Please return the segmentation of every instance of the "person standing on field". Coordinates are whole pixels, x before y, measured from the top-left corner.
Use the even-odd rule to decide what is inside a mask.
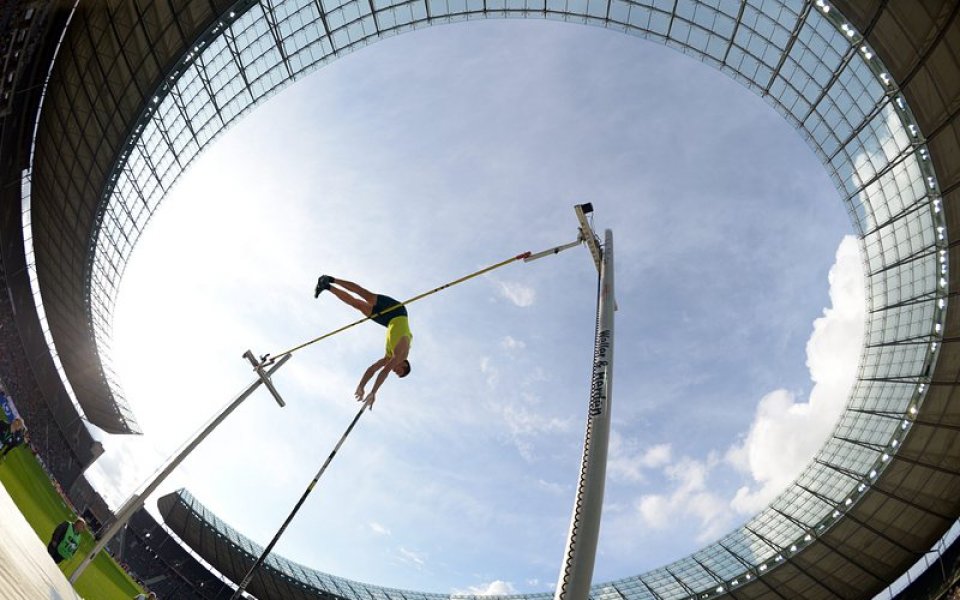
[[[67,521],[62,522],[54,531],[47,548],[51,557],[58,565],[62,562],[72,557],[76,552],[80,544],[82,534],[88,529],[85,520],[79,517],[72,522]]]

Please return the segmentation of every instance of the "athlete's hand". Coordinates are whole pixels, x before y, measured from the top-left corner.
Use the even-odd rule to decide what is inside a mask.
[[[364,398],[365,393],[364,386],[359,384],[355,392],[355,397],[357,401],[362,401]]]
[[[376,398],[375,393],[371,392],[363,401],[368,410],[372,410],[374,402],[375,404]]]

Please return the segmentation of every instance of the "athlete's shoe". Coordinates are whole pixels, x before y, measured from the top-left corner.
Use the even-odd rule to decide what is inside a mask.
[[[315,290],[315,298],[317,298],[322,291],[330,289],[330,286],[333,281],[333,277],[326,275],[321,275],[318,280]]]

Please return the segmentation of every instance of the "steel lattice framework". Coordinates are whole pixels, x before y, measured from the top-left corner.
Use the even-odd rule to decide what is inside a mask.
[[[191,2],[154,4],[147,1],[87,6],[75,15],[51,81],[51,90],[38,130],[32,194],[37,271],[52,334],[84,409],[95,409],[108,430],[124,430],[122,400],[105,405],[113,392],[108,367],[111,314],[119,283],[131,251],[166,192],[199,153],[243,113],[299,77],[378,39],[436,24],[496,17],[543,18],[593,25],[663,43],[719,69],[761,96],[802,134],[832,178],[860,238],[867,282],[868,318],[858,380],[834,433],[796,481],[750,522],[690,556],[650,572],[593,586],[591,595],[598,600],[672,600],[702,598],[867,598],[916,561],[960,514],[955,491],[960,483],[960,411],[953,399],[960,376],[960,317],[946,314],[949,291],[959,286],[947,268],[955,252],[946,235],[957,227],[960,148],[957,120],[960,41],[957,4],[935,1],[907,3],[783,0],[264,0],[232,4]],[[197,519],[184,519],[180,534],[198,525],[230,542],[199,541],[195,547],[202,555],[231,551],[240,562],[253,545],[186,496],[180,501]],[[430,595],[355,583],[344,589],[301,567],[290,575],[278,561],[279,574],[296,578],[315,597],[435,598]]]

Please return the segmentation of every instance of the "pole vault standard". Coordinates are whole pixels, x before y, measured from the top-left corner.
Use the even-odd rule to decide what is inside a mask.
[[[599,283],[594,354],[587,422],[579,480],[576,493],[569,534],[565,549],[554,600],[588,600],[595,561],[604,492],[611,412],[614,336],[614,273],[612,232],[608,228],[605,232],[603,248],[600,248],[585,215],[592,211],[592,207],[588,204],[575,207],[581,224],[581,234],[590,250],[599,271]]]
[[[124,526],[138,509],[142,508],[147,499],[170,473],[229,415],[262,384],[266,386],[282,408],[285,404],[273,385],[270,376],[291,358],[291,355],[282,356],[271,368],[265,370],[254,358],[252,352],[249,350],[242,356],[252,363],[259,378],[250,384],[193,439],[188,442],[180,453],[141,491],[132,495],[117,512],[114,518],[103,532],[94,547],[70,576],[70,582],[74,584],[83,572],[96,556]]]

